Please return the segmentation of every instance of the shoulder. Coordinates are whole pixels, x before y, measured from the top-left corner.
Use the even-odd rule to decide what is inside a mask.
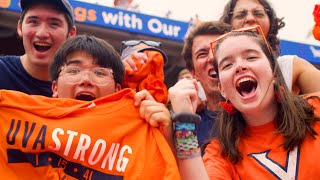
[[[283,70],[289,67],[292,67],[293,62],[293,58],[294,59],[298,56],[292,55],[286,55],[282,56],[279,56],[277,59],[279,65],[281,69],[282,70]]]
[[[0,56],[0,66],[2,67],[6,67],[15,66],[17,64],[21,64],[20,57],[21,56]]]
[[[302,58],[298,56],[294,56],[292,57],[293,71],[301,71],[312,70],[316,70],[316,68],[308,61],[307,60]]]
[[[208,144],[205,150],[205,154],[203,158],[205,160],[211,159],[210,158],[210,156],[218,156],[216,155],[220,156],[221,152],[222,152],[221,149],[220,145],[218,141],[218,140],[215,139],[211,141],[210,144]]]
[[[11,61],[15,62],[19,60],[20,60],[20,56],[0,56],[0,61]]]
[[[203,155],[203,159],[205,166],[206,170],[211,180],[212,179],[236,179],[239,177],[232,163],[223,157],[222,158],[221,148],[219,142],[216,140],[212,140],[210,144],[206,147],[204,157]]]

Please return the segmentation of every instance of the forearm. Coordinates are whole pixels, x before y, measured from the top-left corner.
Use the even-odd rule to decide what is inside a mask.
[[[186,159],[178,159],[179,170],[182,178],[184,180],[196,180],[194,179],[200,180],[204,180],[209,179],[205,168],[201,156],[197,156],[197,157]]]
[[[180,173],[183,179],[191,179],[189,180],[198,179],[209,179],[207,174],[202,160],[201,153],[197,139],[197,134],[195,129],[196,123],[200,123],[201,119],[199,115],[188,113],[179,113],[173,117],[173,121],[175,122],[174,127],[174,132],[175,144]]]
[[[174,134],[173,129],[172,120],[171,123],[167,126],[162,126],[161,125],[160,130],[164,136],[170,147],[174,155],[176,156],[176,152],[174,140],[173,135]]]

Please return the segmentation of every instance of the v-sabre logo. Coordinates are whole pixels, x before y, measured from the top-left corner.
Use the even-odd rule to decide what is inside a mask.
[[[275,161],[269,158],[268,155],[271,150],[268,150],[264,152],[258,153],[254,153],[247,155],[252,157],[267,170],[278,179],[284,180],[295,179],[297,178],[298,173],[297,173],[299,165],[299,161],[300,149],[296,146],[293,150],[287,153],[286,165],[287,166],[283,167]]]

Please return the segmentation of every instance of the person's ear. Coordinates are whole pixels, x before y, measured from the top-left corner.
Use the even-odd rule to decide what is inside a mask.
[[[21,23],[20,19],[17,24],[17,32],[20,38],[22,38],[22,29],[20,21]]]
[[[58,92],[57,81],[53,81],[52,84],[52,91],[53,93],[52,97],[57,98],[58,98]]]
[[[193,69],[192,69],[190,71],[194,79],[198,79],[197,78],[195,74],[195,70]]]
[[[115,91],[116,92],[121,90],[121,85],[117,83],[116,82]]]
[[[220,81],[218,84],[218,88],[221,95],[226,99],[227,99],[225,93],[225,92],[222,86],[221,85]]]
[[[69,32],[68,34],[68,38],[71,38],[75,36],[76,34],[76,30],[77,32],[76,26],[73,26]]]

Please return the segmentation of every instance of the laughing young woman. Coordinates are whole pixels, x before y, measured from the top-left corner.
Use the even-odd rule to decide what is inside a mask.
[[[182,177],[188,179],[238,179],[311,179],[320,175],[320,171],[317,160],[320,160],[320,141],[319,137],[320,129],[319,118],[314,114],[313,109],[306,100],[292,94],[286,86],[285,82],[271,49],[264,38],[263,33],[259,36],[256,32],[263,32],[258,25],[254,31],[238,30],[229,33],[212,42],[216,71],[219,77],[219,88],[221,95],[228,101],[221,103],[224,108],[217,120],[218,124],[218,136],[207,146],[203,161],[196,151],[189,151],[188,156],[184,156],[179,159],[179,166]],[[195,88],[190,80],[178,84],[169,91],[169,98],[175,99],[172,103],[175,113],[183,113],[185,118],[189,122],[197,118],[187,118],[186,113],[193,113],[194,108],[186,108],[186,106],[192,107]],[[176,120],[176,124],[185,123],[181,117],[176,115],[172,120]],[[187,150],[182,148],[177,148],[177,154],[178,154]],[[177,135],[176,129],[177,147],[182,137]],[[186,135],[184,141],[192,142]],[[184,102],[178,108],[176,102]],[[195,150],[198,147],[192,146]]]
[[[280,40],[278,36],[279,30],[285,26],[285,24],[282,18],[277,17],[276,13],[272,7],[268,0],[229,0],[225,7],[220,20],[231,25],[235,29],[250,27],[254,25],[260,25],[267,40],[274,52],[279,57],[278,60],[279,65],[286,82],[290,90],[291,90],[297,94],[301,93],[304,94],[320,91],[320,83],[312,83],[320,79],[320,71],[316,68],[310,63],[306,60],[299,57],[295,55],[290,55],[280,56],[281,52],[280,47]]]

